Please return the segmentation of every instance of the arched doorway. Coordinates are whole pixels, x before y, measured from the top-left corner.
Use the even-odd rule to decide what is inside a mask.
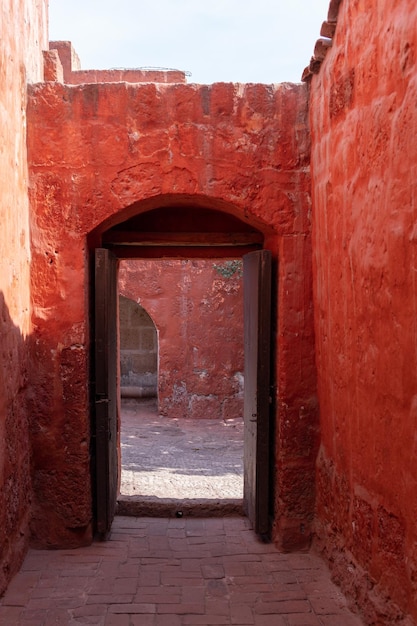
[[[93,249],[115,245],[105,239],[111,230],[150,211],[179,207],[190,210],[188,222],[175,212],[167,230],[177,243],[194,246],[196,234],[206,245],[211,232],[209,254],[220,253],[235,242],[233,233],[238,232],[239,249],[257,247],[272,251],[273,260],[279,259],[279,303],[274,302],[275,335],[272,341],[280,353],[274,371],[272,397],[276,404],[274,415],[276,426],[276,479],[273,539],[286,549],[309,544],[314,515],[315,473],[319,427],[316,387],[312,272],[308,110],[305,85],[166,85],[111,83],[104,85],[86,84],[75,89],[57,84],[58,95],[50,100],[51,84],[36,87],[31,99],[31,201],[33,224],[31,243],[32,317],[36,364],[30,376],[36,392],[31,413],[40,426],[33,433],[34,513],[32,525],[34,536],[44,543],[77,545],[91,533],[95,515],[90,485],[96,483],[91,470],[96,443],[91,428],[96,393],[94,363],[90,356],[94,344],[92,299],[94,278],[88,265]],[[238,223],[201,222],[198,216],[205,209],[235,218]],[[119,231],[119,242],[138,244],[144,254],[152,254],[151,237],[130,240]],[[51,160],[51,151],[36,148],[47,143],[57,157]],[[152,235],[166,232],[164,222]],[[200,256],[208,251],[193,247]],[[123,245],[124,253],[129,256],[129,245]],[[158,246],[168,243],[159,237]],[[166,244],[164,254],[173,252]]]
[[[157,397],[158,381],[158,331],[149,313],[136,301],[121,294],[119,289],[119,322],[120,352],[120,389],[121,397],[135,397],[139,398],[148,397]]]
[[[199,513],[203,509],[212,515],[241,512],[243,497],[243,403],[244,359],[243,320],[243,264],[241,259],[138,259],[120,261],[118,278],[119,292],[129,297],[119,297],[121,373],[121,479],[118,509],[120,513],[174,514],[179,511],[186,515]],[[131,369],[139,370],[140,363],[134,362],[141,348],[153,349],[152,335],[147,336],[149,323],[157,323],[159,343],[158,404],[149,398],[149,390]],[[148,321],[140,322],[139,311],[144,315],[146,308]],[[146,368],[151,367],[151,354],[147,353]],[[134,383],[133,387],[125,388],[126,382]],[[141,332],[148,339],[141,342]]]
[[[245,386],[245,508],[258,533],[267,534],[270,526],[271,504],[270,444],[268,437],[271,404],[270,397],[271,254],[264,248],[264,234],[247,221],[240,220],[230,212],[200,206],[184,201],[139,213],[109,228],[100,234],[102,248],[96,249],[96,316],[107,318],[96,323],[99,333],[96,337],[96,362],[110,362],[111,350],[118,350],[111,337],[117,335],[117,330],[108,328],[117,321],[112,321],[113,299],[116,288],[118,259],[147,258],[243,258],[245,268],[245,316],[248,322],[245,326],[245,378],[249,378]],[[105,382],[98,385],[99,389],[107,388],[107,399],[101,392],[96,395],[96,410],[97,436],[102,424],[113,424],[101,444],[98,436],[96,451],[97,464],[96,479],[98,499],[97,513],[99,533],[105,534],[110,528],[115,506],[118,480],[116,442],[118,438],[117,410],[110,397],[117,394],[117,382],[110,365],[102,374]],[[103,408],[108,414],[101,415]],[[109,351],[106,357],[102,351]]]

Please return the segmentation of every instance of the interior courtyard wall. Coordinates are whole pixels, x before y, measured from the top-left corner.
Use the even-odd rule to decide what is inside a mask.
[[[31,499],[29,420],[26,401],[28,374],[28,338],[31,331],[29,266],[30,262],[28,180],[26,149],[26,82],[38,82],[43,77],[42,47],[47,45],[47,1],[5,0],[0,5],[1,36],[0,41],[0,217],[1,230],[0,245],[0,508],[0,595],[13,574],[18,570],[28,544]]]
[[[159,357],[158,390],[158,409],[160,414],[169,417],[199,419],[224,419],[243,417],[243,378],[244,366],[243,343],[243,265],[241,259],[193,259],[173,260],[164,259],[160,260],[121,261],[119,271],[119,292],[140,303],[151,316],[158,329]]]
[[[313,236],[316,345],[321,426],[321,443],[317,471],[317,533],[339,583],[361,603],[369,623],[393,624],[410,614],[417,620],[417,447],[416,289],[417,107],[417,4],[412,0],[377,0],[372,3],[342,1],[332,47],[311,86]]]
[[[276,406],[276,461],[277,465],[275,539],[288,547],[308,544],[314,501],[314,467],[317,439],[317,423],[311,283],[309,136],[307,120],[307,88],[303,85],[210,85],[106,83],[72,86],[48,82],[30,88],[28,142],[33,220],[32,253],[32,284],[34,303],[34,329],[37,351],[32,383],[37,390],[35,411],[39,425],[34,440],[34,473],[36,488],[36,514],[34,526],[39,543],[61,545],[87,539],[92,515],[89,491],[89,401],[87,383],[89,372],[89,246],[101,245],[99,236],[94,242],[87,237],[95,229],[105,229],[147,209],[193,201],[197,212],[199,206],[230,211],[266,233],[266,244],[279,259],[279,302],[274,305],[277,332],[274,338],[279,348],[272,399]]]

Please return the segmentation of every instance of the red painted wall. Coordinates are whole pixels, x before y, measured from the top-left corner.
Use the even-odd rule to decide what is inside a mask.
[[[28,144],[33,218],[32,241],[32,282],[37,359],[31,382],[37,387],[35,414],[40,426],[34,438],[34,471],[36,486],[35,532],[40,542],[65,545],[88,537],[91,509],[88,488],[89,399],[88,394],[89,354],[89,246],[100,245],[100,232],[141,212],[186,201],[198,212],[200,206],[232,213],[265,233],[266,244],[279,260],[279,304],[275,304],[279,357],[275,370],[277,474],[275,539],[288,547],[308,542],[314,502],[314,470],[317,428],[311,282],[309,135],[307,124],[307,89],[301,85],[232,85],[135,84],[115,83],[68,86],[52,82],[33,86],[30,91]]]
[[[50,67],[54,72],[58,69],[61,73],[61,82],[73,85],[87,83],[122,82],[137,83],[141,82],[162,83],[186,83],[186,77],[184,72],[177,70],[151,70],[129,69],[93,70],[82,70],[80,60],[70,41],[51,41],[49,44],[49,52],[46,56],[56,68]],[[49,54],[54,52],[58,55],[59,61],[57,62],[56,56]],[[55,80],[55,78],[48,78],[44,80]]]
[[[205,260],[182,260],[122,261],[119,271],[119,289],[121,294],[140,303],[152,318],[158,330],[159,356],[158,393],[158,406],[160,414],[170,417],[225,419],[243,416],[243,299],[242,264],[233,266],[234,261],[219,259]]]
[[[313,237],[316,337],[322,439],[317,469],[318,515],[317,532],[323,548],[333,565],[335,576],[363,607],[370,624],[391,624],[408,613],[417,621],[417,443],[416,292],[417,104],[417,6],[414,0],[376,0],[372,3],[342,1],[333,46],[311,88],[312,169],[314,233]]]
[[[0,249],[0,596],[12,575],[18,570],[28,543],[31,496],[30,463],[30,448],[28,428],[29,418],[26,403],[28,375],[28,361],[27,357],[28,339],[31,330],[30,315],[29,267],[30,259],[29,232],[28,174],[26,152],[26,82],[42,80],[42,65],[41,46],[46,43],[46,2],[6,0],[0,4],[0,58],[8,62],[0,64],[0,222],[1,226]]]

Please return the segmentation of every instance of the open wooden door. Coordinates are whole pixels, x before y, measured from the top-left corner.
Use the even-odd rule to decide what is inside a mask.
[[[244,341],[245,359],[244,382],[244,501],[246,513],[256,533],[268,536],[270,529],[269,513],[270,465],[269,421],[270,417],[270,355],[271,333],[271,253],[265,249],[247,254],[243,257],[244,287]]]
[[[96,517],[97,531],[101,538],[105,539],[110,531],[115,512],[118,492],[118,440],[117,393],[117,259],[108,249],[96,249],[95,254],[95,430],[96,448],[95,452],[96,498]]]

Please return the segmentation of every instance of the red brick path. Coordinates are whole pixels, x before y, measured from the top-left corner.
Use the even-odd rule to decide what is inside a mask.
[[[347,609],[345,598],[331,582],[329,572],[320,558],[311,553],[281,554],[272,545],[259,542],[245,518],[200,519],[182,518],[153,519],[116,517],[110,541],[75,550],[29,551],[21,571],[14,579],[0,604],[0,624],[36,626],[94,624],[121,626],[169,626],[226,624],[264,626],[362,626],[362,621]]]

